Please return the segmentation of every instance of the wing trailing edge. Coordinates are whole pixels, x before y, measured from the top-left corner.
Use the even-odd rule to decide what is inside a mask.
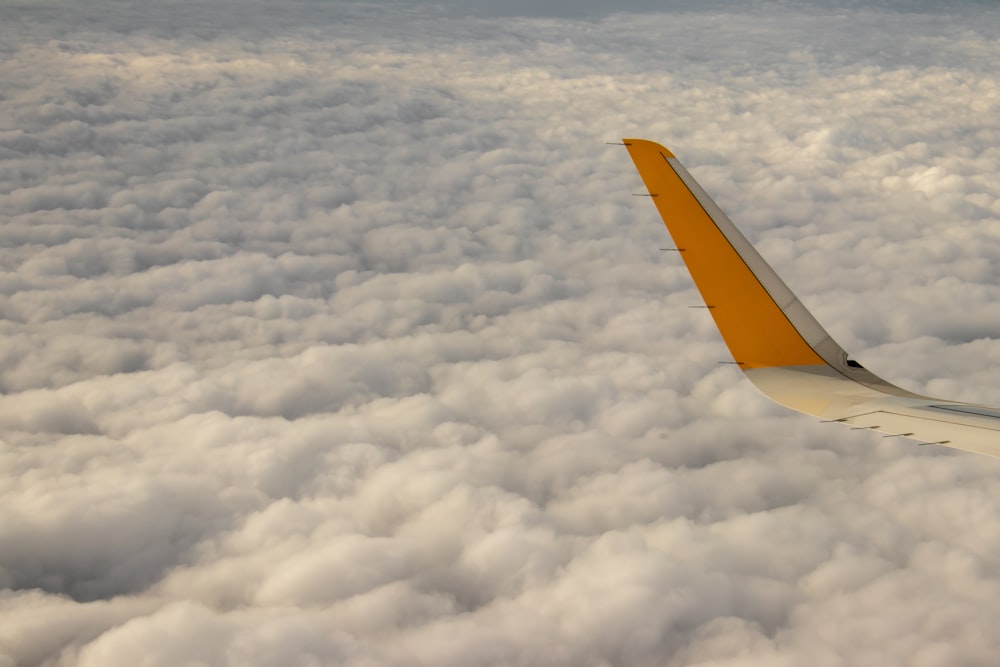
[[[882,433],[887,437],[902,437],[1000,457],[1000,409],[921,396],[891,384],[851,360],[671,152],[655,142],[625,138],[624,143],[650,195],[736,363],[762,392],[779,404],[822,419]]]

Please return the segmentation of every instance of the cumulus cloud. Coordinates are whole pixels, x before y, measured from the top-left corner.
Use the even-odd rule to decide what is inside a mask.
[[[678,259],[657,249],[668,241],[624,150],[604,143],[634,134],[669,144],[841,343],[874,370],[917,391],[1000,405],[998,283],[1000,216],[1000,44],[995,10],[968,3],[943,16],[915,2],[881,5],[622,5],[640,14],[553,3],[493,10],[473,2],[378,4],[217,2],[16,6],[4,11],[0,153],[0,665],[556,664],[560,665],[991,664],[999,646],[991,624],[1000,597],[998,465],[990,459],[829,427],[771,406],[730,366],[723,346]]]

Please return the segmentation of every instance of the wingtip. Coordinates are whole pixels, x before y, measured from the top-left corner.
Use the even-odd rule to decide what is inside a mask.
[[[643,144],[651,148],[654,148],[668,158],[674,158],[675,156],[669,149],[655,142],[643,139],[633,138],[625,138],[621,141],[627,146],[641,145]]]

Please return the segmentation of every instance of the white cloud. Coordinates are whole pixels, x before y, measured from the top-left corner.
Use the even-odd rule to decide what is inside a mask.
[[[920,391],[1000,405],[992,361],[1000,358],[996,323],[1000,148],[996,10],[964,4],[945,16],[907,6],[669,7],[658,13],[597,16],[595,6],[508,6],[505,19],[474,3],[381,5],[306,2],[281,6],[220,0],[207,5],[22,6],[9,9],[0,109],[0,507],[0,665],[554,664],[599,665],[991,664],[996,651],[998,464],[988,459],[827,427],[769,405],[725,361],[725,350],[677,258],[656,249],[669,244],[624,151],[603,142],[638,134],[670,145],[843,344],[878,372]]]

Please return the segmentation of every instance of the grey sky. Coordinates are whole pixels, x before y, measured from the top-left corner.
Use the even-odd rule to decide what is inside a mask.
[[[604,144],[632,134],[669,144],[837,339],[874,371],[913,390],[999,405],[1000,317],[1000,57],[997,10],[964,4],[948,12],[792,3],[594,16],[584,4],[560,16],[498,16],[423,5],[219,3],[2,5],[0,79],[0,507],[0,664],[31,665],[549,664],[566,665],[993,664],[1000,585],[1000,461],[827,427],[768,404],[725,360],[725,350],[680,263],[657,250],[667,239],[624,150]]]

